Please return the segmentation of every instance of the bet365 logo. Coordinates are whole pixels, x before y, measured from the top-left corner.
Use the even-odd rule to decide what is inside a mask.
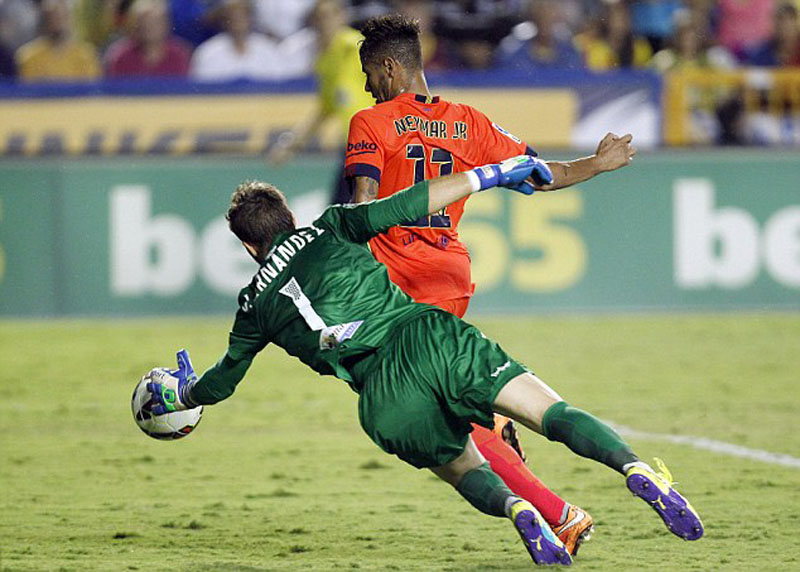
[[[757,219],[743,208],[715,205],[715,190],[712,181],[707,179],[677,179],[673,187],[674,219],[674,249],[675,281],[679,286],[689,289],[705,289],[713,287],[737,289],[749,286],[758,278],[762,267],[776,282],[788,287],[800,288],[800,205],[792,205],[772,212],[760,229]]]
[[[211,290],[224,295],[232,295],[253,276],[254,266],[233,234],[229,231],[224,217],[220,216],[212,220],[197,233],[192,224],[181,215],[173,213],[152,214],[152,191],[145,185],[123,185],[113,188],[110,197],[110,221],[111,289],[118,296],[139,296],[145,294],[172,296],[183,293],[193,285],[198,275]]]

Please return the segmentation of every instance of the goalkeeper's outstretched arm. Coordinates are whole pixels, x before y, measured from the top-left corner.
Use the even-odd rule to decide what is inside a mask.
[[[535,182],[548,183],[552,181],[552,175],[545,162],[529,155],[521,155],[498,163],[494,163],[468,171],[422,182],[383,199],[343,207],[344,218],[368,219],[368,224],[343,224],[341,229],[349,239],[355,242],[365,242],[380,233],[409,220],[415,220],[426,215],[435,213],[468,195],[494,187],[503,187],[528,195],[533,194]]]
[[[154,403],[153,413],[159,415],[171,412],[189,409],[202,405],[214,404],[232,395],[237,385],[243,378],[253,359],[251,358],[237,360],[230,357],[228,353],[216,364],[199,378],[195,375],[187,350],[180,350],[177,355],[178,369],[174,370],[155,369],[150,372],[153,381],[147,384],[147,388],[150,392]]]
[[[195,404],[210,405],[223,400],[232,395],[237,385],[244,377],[252,362],[252,359],[234,360],[226,353],[219,361],[202,375],[192,386],[188,394],[189,400]]]
[[[425,215],[435,213],[449,205],[473,193],[496,187],[504,187],[528,195],[534,192],[536,184],[547,184],[552,182],[552,174],[544,161],[528,155],[522,155],[505,160],[498,164],[491,164],[468,171],[424,181],[381,200],[355,205],[349,209],[352,213],[369,211],[370,236],[365,237],[359,232],[351,233],[350,238],[355,241],[366,240],[379,233],[409,220],[415,220]]]

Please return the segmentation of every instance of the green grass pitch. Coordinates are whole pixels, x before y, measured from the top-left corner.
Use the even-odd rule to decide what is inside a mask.
[[[381,452],[362,432],[357,422],[356,397],[341,381],[317,376],[276,349],[266,349],[232,398],[207,410],[196,432],[180,442],[158,442],[147,437],[135,427],[129,408],[130,394],[139,377],[153,366],[173,366],[174,350],[187,346],[199,371],[209,366],[225,351],[228,319],[199,319],[114,321],[0,322],[0,571],[97,570],[257,571],[266,570],[525,570],[533,566],[509,522],[479,514],[444,483]],[[618,424],[653,433],[695,436],[800,457],[800,435],[796,422],[800,406],[800,315],[727,314],[606,317],[482,318],[475,323],[536,372],[570,402]],[[522,438],[535,472],[562,496],[592,512],[597,522],[595,537],[583,547],[575,563],[582,570],[800,570],[800,470],[653,440],[630,439],[641,457],[661,456],[706,523],[706,537],[695,544],[670,536],[654,512],[629,494],[620,475],[527,431]]]

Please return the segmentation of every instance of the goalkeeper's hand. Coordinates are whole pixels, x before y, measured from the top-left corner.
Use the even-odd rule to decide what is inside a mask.
[[[538,158],[527,155],[521,155],[506,160],[498,164],[491,164],[483,166],[468,172],[473,182],[477,180],[477,192],[496,186],[501,186],[528,195],[533,194],[536,185],[541,186],[553,183],[553,175],[546,163]],[[532,179],[533,183],[527,179]]]
[[[153,415],[162,415],[170,412],[191,409],[197,406],[191,400],[189,394],[191,388],[197,380],[187,350],[183,349],[177,352],[178,370],[169,370],[162,368],[151,370],[150,374],[151,382],[147,383],[147,389],[150,393],[153,404],[152,411]]]

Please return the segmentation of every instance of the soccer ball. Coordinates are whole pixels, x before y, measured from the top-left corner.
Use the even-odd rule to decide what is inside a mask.
[[[182,438],[192,432],[201,420],[203,407],[199,406],[190,410],[178,411],[156,416],[151,413],[152,402],[150,394],[145,385],[151,381],[149,372],[139,382],[133,392],[131,403],[134,420],[142,431],[149,436],[161,440],[173,440]]]

